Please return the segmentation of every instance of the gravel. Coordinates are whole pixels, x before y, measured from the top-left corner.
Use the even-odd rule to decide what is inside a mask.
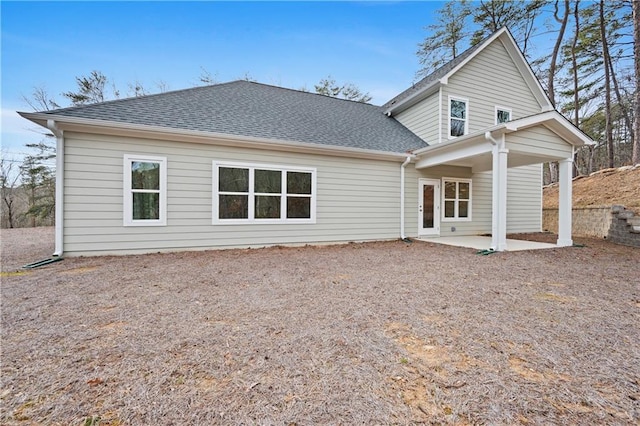
[[[132,256],[73,258],[25,272],[20,266],[50,256],[54,231],[43,229],[2,230],[0,423],[10,425],[267,424],[602,424],[637,425],[640,421],[640,250],[597,240],[577,240],[586,246],[477,256],[474,250],[420,242],[409,244],[399,241],[329,246],[171,253]]]

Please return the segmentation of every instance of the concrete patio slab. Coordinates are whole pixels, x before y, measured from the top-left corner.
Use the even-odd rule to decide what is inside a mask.
[[[492,238],[485,236],[459,236],[455,237],[436,237],[418,238],[418,240],[434,243],[462,247],[466,247],[481,250],[488,250],[491,246]],[[558,248],[555,244],[520,240],[508,239],[507,244],[506,251],[516,251],[541,249]]]

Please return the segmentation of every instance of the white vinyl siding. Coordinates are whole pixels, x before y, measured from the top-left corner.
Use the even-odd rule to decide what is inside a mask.
[[[507,192],[507,233],[542,232],[542,181],[541,164],[517,167],[508,169],[507,174],[508,179]]]
[[[282,244],[324,243],[392,239],[399,238],[400,158],[396,161],[368,160],[200,144],[84,134],[66,132],[65,137],[65,252],[69,255],[111,253],[134,253],[176,250],[260,246]],[[316,224],[259,224],[228,226],[212,226],[213,161],[293,165],[301,168],[316,169],[317,177]],[[123,227],[123,155],[134,150],[135,154],[167,157],[167,227]],[[415,209],[417,202],[414,195],[407,197],[407,205]],[[416,185],[406,185],[414,191]]]
[[[429,144],[439,143],[439,130],[438,123],[439,101],[438,92],[425,99],[408,109],[398,114],[395,118],[402,124],[418,136]]]
[[[541,166],[536,165],[508,168],[507,205],[507,232],[511,233],[530,232],[540,232],[542,228],[541,218],[542,206],[542,195]],[[423,172],[418,171],[420,177],[437,179],[441,176],[454,176],[462,178],[468,177],[472,179],[472,221],[441,222],[440,236],[479,235],[490,234],[492,230],[492,171],[471,174],[469,168],[457,167],[439,166],[430,168]],[[412,234],[407,231],[407,235],[415,235],[417,231]]]
[[[442,115],[442,134],[443,140],[447,140],[449,134],[448,117],[448,104],[449,96],[462,96],[469,100],[468,114],[469,114],[468,130],[469,134],[495,125],[495,105],[507,105],[512,111],[512,120],[542,112],[541,106],[537,101],[500,40],[496,40],[449,78],[448,83],[442,87],[443,96]]]
[[[509,150],[510,154],[522,153],[541,157],[541,162],[543,162],[545,156],[557,158],[559,156],[565,158],[571,158],[573,154],[572,147],[567,143],[559,142],[559,137],[550,130],[541,125],[532,128],[518,131],[518,132],[506,135],[506,146]]]

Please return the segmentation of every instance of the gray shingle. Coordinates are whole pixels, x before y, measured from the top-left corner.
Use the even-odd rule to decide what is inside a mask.
[[[459,64],[474,53],[491,35],[463,52],[455,58],[434,71],[383,105],[382,107],[385,111],[426,87],[445,76]]]
[[[208,132],[328,145],[402,153],[428,145],[394,119],[383,114],[383,109],[378,106],[333,98],[321,95],[245,81],[235,81],[227,83],[120,100],[84,106],[73,107],[44,112],[56,115]]]

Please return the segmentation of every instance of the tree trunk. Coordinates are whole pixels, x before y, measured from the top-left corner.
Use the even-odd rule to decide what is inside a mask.
[[[640,0],[632,0],[634,28],[634,53],[635,75],[635,102],[634,125],[633,129],[634,137],[632,160],[632,164],[640,164]]]
[[[619,89],[618,81],[615,74],[611,57],[609,57],[608,65],[610,69],[611,80],[613,84],[613,88],[616,95],[617,102],[624,119],[627,129],[631,132],[630,137],[631,142],[633,147],[635,136],[633,133],[633,129],[631,119],[629,115],[629,112],[625,104]],[[636,92],[637,95],[637,89]]]
[[[574,16],[575,24],[575,33],[572,40],[571,49],[572,70],[573,82],[573,88],[574,116],[573,120],[576,127],[579,127],[580,123],[579,119],[580,115],[579,87],[578,78],[578,69],[576,52],[578,39],[580,32],[579,5],[579,0],[575,0]],[[589,146],[589,160],[587,163],[587,174],[592,173],[593,157],[593,147]],[[574,166],[576,163],[574,160]],[[576,169],[576,175],[578,174]]]
[[[558,4],[559,0],[556,0],[554,18],[561,24],[551,57],[548,78],[548,94],[554,108],[556,104],[554,85],[556,74],[557,58],[564,36],[569,14],[569,9],[570,7],[569,0],[565,0],[565,8],[562,20],[558,16]]]
[[[599,7],[599,19],[603,58],[603,62],[605,74],[605,132],[608,150],[608,167],[613,168],[615,164],[614,161],[614,145],[612,129],[611,108],[611,93],[610,83],[611,79],[608,64],[610,60],[606,32],[604,10],[604,0],[600,0]]]

